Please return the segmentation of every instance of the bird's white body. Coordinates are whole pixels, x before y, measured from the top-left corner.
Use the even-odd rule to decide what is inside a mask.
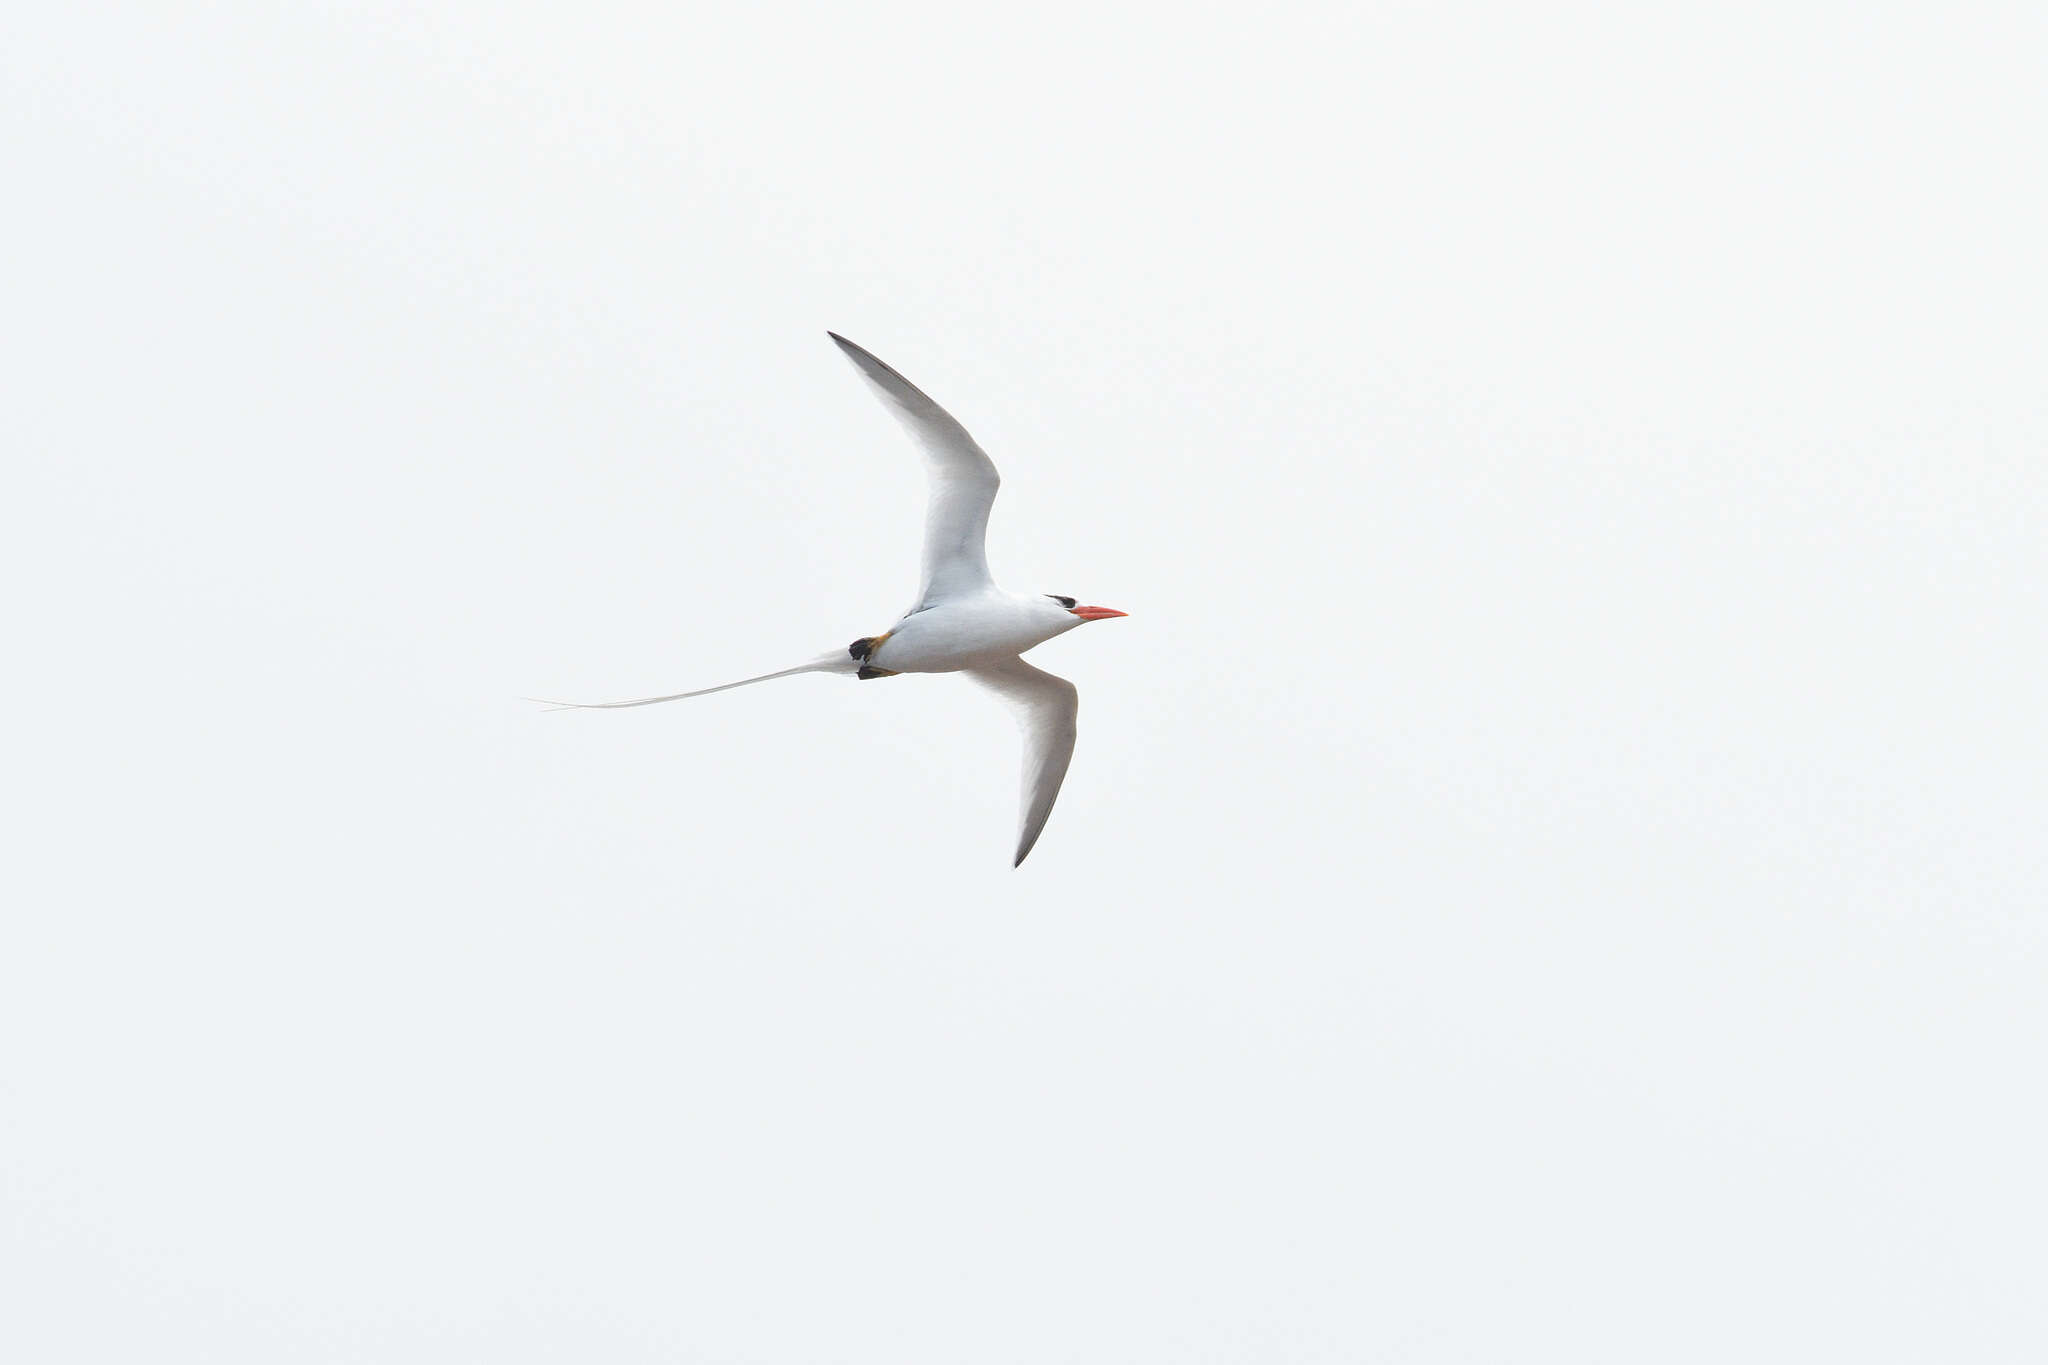
[[[952,599],[915,611],[898,622],[869,656],[871,666],[896,673],[952,673],[1012,658],[1085,623],[1083,619],[1044,596],[1030,597],[990,588],[973,595]]]
[[[869,679],[904,673],[963,673],[1006,701],[1025,739],[1022,807],[1015,863],[1020,865],[1041,833],[1065,776],[1073,751],[1078,700],[1073,684],[1023,662],[1021,654],[1087,621],[1122,616],[1120,610],[1078,605],[1071,597],[1007,593],[994,585],[985,559],[985,527],[1000,480],[993,463],[960,424],[901,375],[861,348],[832,333],[832,338],[919,445],[926,459],[930,489],[918,600],[893,628],[792,668],[697,691],[595,705],[558,703],[583,709],[618,709],[700,696],[799,673],[841,673]]]

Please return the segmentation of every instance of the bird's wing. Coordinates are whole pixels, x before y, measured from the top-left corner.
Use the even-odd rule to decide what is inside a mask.
[[[984,589],[992,584],[984,549],[988,515],[1000,481],[995,465],[964,428],[942,408],[891,367],[857,345],[833,333],[828,333],[913,437],[926,457],[930,490],[927,511],[919,598],[912,611]]]
[[[1018,657],[965,670],[966,676],[1001,696],[1010,707],[1024,740],[1020,831],[1014,865],[1020,865],[1036,843],[1054,805],[1070,763],[1076,737],[1077,689],[1069,681],[1038,669]]]

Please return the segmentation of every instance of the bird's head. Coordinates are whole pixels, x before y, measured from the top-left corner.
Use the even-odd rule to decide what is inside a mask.
[[[1061,612],[1079,620],[1072,623],[1061,623],[1071,629],[1071,624],[1127,616],[1125,612],[1105,607],[1078,604],[1074,597],[1056,594],[1044,594],[1049,610]]]

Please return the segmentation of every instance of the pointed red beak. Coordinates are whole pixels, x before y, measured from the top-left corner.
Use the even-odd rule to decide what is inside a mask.
[[[1071,613],[1087,621],[1124,617],[1128,613],[1100,606],[1079,606],[1070,609]]]

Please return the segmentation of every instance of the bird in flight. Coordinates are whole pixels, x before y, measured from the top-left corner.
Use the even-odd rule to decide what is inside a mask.
[[[1001,480],[992,461],[957,420],[890,366],[836,333],[827,333],[919,445],[926,461],[929,487],[920,588],[916,602],[889,631],[863,637],[797,667],[696,691],[599,704],[548,703],[574,709],[617,709],[687,699],[802,673],[837,673],[868,680],[908,673],[960,673],[998,695],[1009,707],[1023,736],[1024,752],[1020,825],[1013,866],[1020,865],[1039,839],[1068,770],[1076,737],[1077,693],[1072,683],[1024,662],[1021,654],[1086,622],[1125,616],[1123,611],[1078,603],[1071,595],[1006,593],[993,583],[984,551],[987,522]]]

